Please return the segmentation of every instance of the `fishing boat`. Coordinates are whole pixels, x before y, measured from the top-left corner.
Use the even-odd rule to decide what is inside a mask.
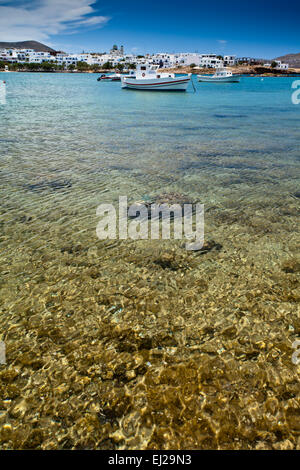
[[[99,81],[121,81],[121,79],[123,75],[119,73],[114,73],[116,74],[108,75],[103,74],[96,80]],[[126,74],[126,77],[130,77],[133,78],[135,77],[135,73],[134,71],[130,71],[130,72]]]
[[[210,75],[198,75],[197,77],[199,82],[203,82],[222,83],[227,83],[240,82],[240,76],[238,75],[233,75],[232,71],[229,70],[225,68],[218,68],[215,73],[216,74]]]
[[[97,79],[99,81],[121,81],[121,74],[106,75],[104,74]]]
[[[158,71],[159,65],[138,64],[135,77],[121,77],[122,84],[122,88],[125,88],[137,90],[147,90],[170,91],[186,91],[188,85],[191,79],[191,74],[187,74],[183,76],[176,77],[175,74],[167,73],[163,73]]]

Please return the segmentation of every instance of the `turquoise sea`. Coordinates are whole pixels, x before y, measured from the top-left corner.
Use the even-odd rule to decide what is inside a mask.
[[[0,365],[0,449],[15,448],[185,449],[192,448],[296,448],[299,443],[299,366],[292,363],[292,344],[299,336],[299,275],[300,107],[291,103],[293,78],[243,77],[240,83],[224,84],[197,83],[194,75],[195,94],[191,85],[186,93],[123,91],[119,82],[97,83],[97,74],[0,73],[0,80],[6,80],[6,94],[0,92],[0,192],[1,202],[0,243],[0,336],[6,345],[7,365]],[[200,253],[187,252],[179,241],[99,241],[96,236],[96,207],[103,202],[117,204],[119,195],[127,195],[129,201],[188,198],[205,205],[205,237],[208,249]]]

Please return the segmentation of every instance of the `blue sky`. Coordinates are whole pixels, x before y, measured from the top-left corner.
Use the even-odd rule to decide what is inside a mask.
[[[33,39],[43,42],[56,48],[72,52],[91,51],[107,52],[115,42],[119,45],[123,44],[127,52],[139,53],[168,51],[173,52],[198,52],[202,53],[215,52],[221,54],[232,53],[241,56],[272,58],[283,54],[300,52],[300,36],[299,32],[300,4],[298,0],[280,2],[276,0],[226,0],[203,1],[197,0],[153,0],[149,2],[141,0],[112,0],[108,1],[78,0],[0,0],[0,41],[16,41]]]

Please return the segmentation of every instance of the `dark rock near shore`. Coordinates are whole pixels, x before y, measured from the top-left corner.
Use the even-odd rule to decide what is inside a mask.
[[[146,207],[148,212],[148,217],[149,221],[152,217],[151,212],[151,205],[160,205],[167,204],[169,207],[176,204],[182,206],[182,216],[184,213],[183,205],[188,204],[192,205],[192,210],[194,214],[196,201],[191,200],[190,198],[183,194],[175,192],[171,192],[169,193],[162,193],[150,199],[148,199],[137,201],[132,205],[137,212],[137,215],[129,215],[128,217],[131,219],[135,219],[139,215],[138,210]],[[174,218],[174,213],[171,212],[170,217],[172,221]],[[161,220],[161,213],[159,216]]]
[[[54,191],[62,189],[69,188],[73,185],[72,184],[70,180],[53,180],[47,181],[49,180],[45,180],[37,183],[25,185],[25,188],[30,190],[39,192],[40,191],[49,190],[49,189]]]
[[[292,259],[287,261],[282,264],[282,269],[284,272],[289,274],[298,273],[300,272],[300,263],[298,260]]]
[[[220,251],[221,250],[223,246],[213,240],[209,240],[205,242],[204,241],[203,247],[198,250],[199,254],[205,254],[213,250],[218,251]]]

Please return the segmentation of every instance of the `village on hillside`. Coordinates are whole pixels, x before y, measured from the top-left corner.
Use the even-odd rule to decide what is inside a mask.
[[[135,69],[138,64],[142,63],[158,65],[162,69],[174,69],[179,70],[184,68],[209,69],[215,69],[221,67],[244,67],[245,74],[254,66],[258,66],[271,70],[278,73],[289,70],[289,64],[279,60],[267,61],[260,59],[249,57],[238,57],[235,55],[226,55],[222,56],[213,53],[205,54],[185,52],[177,53],[160,53],[140,55],[130,54],[126,53],[123,46],[119,47],[115,44],[108,53],[83,52],[78,54],[70,54],[60,51],[55,51],[41,44],[42,47],[32,48],[0,47],[0,69],[6,65],[10,70],[20,70],[25,69],[51,71],[86,71],[111,70],[115,68],[121,71],[124,70]]]

